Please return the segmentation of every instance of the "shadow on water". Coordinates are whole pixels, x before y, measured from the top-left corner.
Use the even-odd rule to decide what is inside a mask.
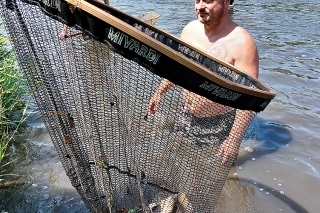
[[[285,124],[272,120],[268,120],[257,116],[252,123],[249,128],[246,134],[244,141],[245,145],[241,145],[243,151],[243,147],[249,144],[245,140],[250,140],[250,138],[254,140],[250,145],[254,144],[254,151],[246,152],[245,154],[241,153],[237,159],[236,164],[240,165],[253,158],[258,158],[265,155],[272,153],[278,150],[282,147],[287,146],[292,140],[292,135],[289,130],[291,127]],[[231,183],[233,190],[241,191],[245,196],[252,195],[252,191],[260,192],[262,189],[267,192],[271,194],[275,198],[289,206],[293,210],[298,213],[306,213],[308,212],[305,208],[295,201],[280,191],[257,181],[250,179],[241,177],[239,181],[237,175],[226,181],[225,189]],[[250,203],[250,202],[247,198],[246,201],[250,207]],[[239,182],[235,186],[235,182]],[[251,205],[255,206],[252,202]]]
[[[258,182],[249,179],[243,178],[240,179],[241,183],[245,183],[255,187],[255,188],[264,189],[264,191],[272,192],[272,195],[286,204],[293,210],[298,213],[308,213],[308,212],[305,208],[295,201],[289,197],[277,190],[273,188]]]
[[[257,126],[253,127],[258,130],[258,135],[254,143],[254,152],[251,152],[244,154],[239,155],[237,159],[237,165],[240,165],[244,163],[248,160],[252,160],[252,158],[258,158],[265,155],[272,153],[276,151],[280,148],[288,145],[292,140],[292,135],[289,130],[291,127],[278,121],[271,120],[267,120],[263,118],[257,116],[252,124]]]

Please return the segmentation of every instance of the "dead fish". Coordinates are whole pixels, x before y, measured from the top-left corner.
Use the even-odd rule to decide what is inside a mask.
[[[172,195],[166,198],[166,199],[161,201],[161,212],[159,213],[173,213],[174,205],[175,207],[175,203],[177,200],[177,196],[179,195]]]

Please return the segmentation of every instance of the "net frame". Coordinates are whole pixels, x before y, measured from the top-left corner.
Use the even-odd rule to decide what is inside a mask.
[[[275,96],[275,93],[269,88],[263,84],[257,79],[236,67],[221,60],[167,33],[153,26],[147,25],[131,16],[111,7],[92,0],[85,2],[81,0],[66,0],[71,4],[89,13],[114,27],[138,40],[142,43],[164,54],[170,58],[190,69],[194,72],[208,80],[208,82],[196,83],[194,78],[188,76],[180,79],[173,79],[174,72],[167,73],[157,71],[157,75],[170,80],[176,84],[216,102],[240,109],[251,110],[259,112],[265,109],[265,108]],[[214,85],[230,91],[235,91],[242,95],[236,99],[227,100],[218,96],[211,90]],[[205,92],[200,90],[195,87],[190,87],[194,84],[201,88],[209,90]],[[230,70],[224,70],[220,71],[219,64]],[[196,52],[200,54],[202,58],[196,60],[197,56]],[[157,37],[156,34],[161,34],[165,39]],[[103,10],[108,8],[110,15]],[[238,75],[235,79],[232,75]],[[251,104],[244,104],[249,101]],[[191,83],[189,79],[194,79]],[[127,19],[135,20],[133,22]],[[119,46],[115,46],[120,50]],[[125,22],[120,20],[125,20]]]

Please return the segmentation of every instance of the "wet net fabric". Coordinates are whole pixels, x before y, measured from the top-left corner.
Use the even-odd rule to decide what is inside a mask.
[[[57,39],[63,24],[42,11],[37,6],[18,1],[8,5],[8,1],[1,1],[1,15],[7,30],[11,37],[20,66],[24,72],[45,124],[51,136],[65,170],[72,184],[77,190],[90,212],[154,212],[213,212],[216,204],[245,131],[255,113],[249,110],[240,110],[212,102],[205,98],[176,85],[165,93],[155,114],[147,116],[147,110],[149,102],[164,79],[134,60],[127,59],[106,45],[85,35],[75,27],[68,28],[71,35],[64,42]],[[223,163],[224,156],[231,153],[227,162]]]

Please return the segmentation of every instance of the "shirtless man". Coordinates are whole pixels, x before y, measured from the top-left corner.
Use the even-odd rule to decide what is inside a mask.
[[[228,13],[228,8],[231,0],[195,0],[195,9],[197,20],[191,22],[184,27],[181,35],[181,39],[206,52],[242,70],[253,77],[258,78],[259,68],[259,59],[256,45],[249,33],[230,19]],[[237,138],[240,132],[245,133],[247,126],[242,124],[249,124],[251,115],[249,111],[237,110],[233,124],[228,137],[220,146],[218,154],[222,159],[222,164],[230,163],[230,159],[235,159],[239,152],[239,146],[241,142],[241,138]],[[186,108],[194,116],[199,118],[221,115],[230,112],[232,108],[213,102],[205,98],[188,91],[184,89],[183,94]],[[167,80],[163,80],[154,95],[150,100],[148,107],[148,115],[155,113],[160,103],[163,94],[171,88],[174,84]]]

